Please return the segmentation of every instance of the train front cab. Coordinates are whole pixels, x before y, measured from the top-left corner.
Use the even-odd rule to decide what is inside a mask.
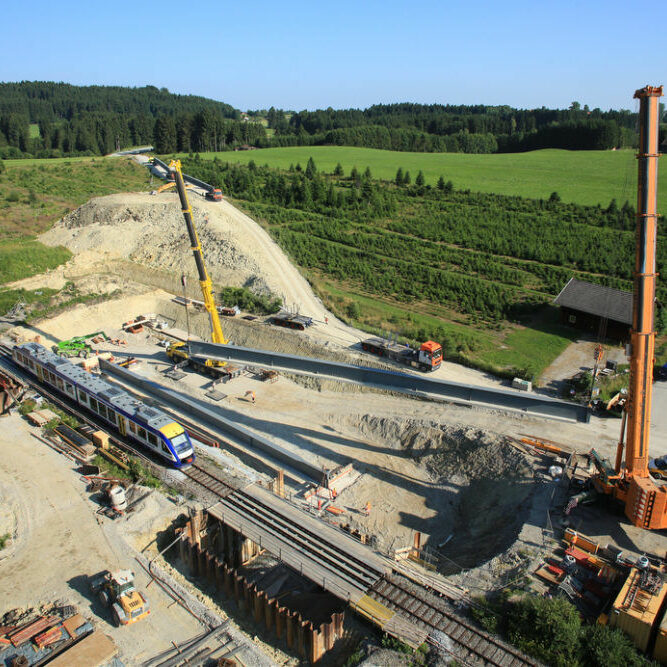
[[[175,421],[160,428],[159,431],[164,442],[168,448],[176,458],[175,465],[179,467],[191,465],[195,458],[194,448],[188,434],[180,424]]]

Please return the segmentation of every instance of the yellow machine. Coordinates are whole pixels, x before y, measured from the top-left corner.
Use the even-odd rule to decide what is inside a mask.
[[[174,175],[174,182],[178,192],[187,229],[196,265],[205,308],[209,314],[211,325],[211,341],[220,344],[227,344],[228,340],[224,337],[216,305],[214,300],[212,282],[205,267],[201,246],[193,220],[192,211],[187,195],[186,189],[182,174],[180,160],[172,160],[169,165],[170,172]],[[172,343],[167,350],[168,357],[176,362],[187,361],[202,371],[216,374],[214,369],[224,366],[224,362],[208,360],[202,361],[190,358],[185,342]]]
[[[136,590],[134,583],[134,573],[129,570],[119,570],[114,572],[106,571],[97,575],[91,580],[90,587],[92,592],[97,595],[103,606],[111,608],[114,621],[117,626],[132,624],[147,616],[150,612],[149,604],[146,598]]]

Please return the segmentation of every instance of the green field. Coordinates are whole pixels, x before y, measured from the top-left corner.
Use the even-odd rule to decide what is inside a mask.
[[[59,160],[4,160],[4,170],[0,175],[0,314],[4,313],[20,299],[26,301],[34,312],[46,313],[57,304],[75,303],[92,297],[72,293],[58,294],[51,290],[28,292],[3,288],[4,284],[31,276],[59,266],[71,257],[71,252],[64,247],[48,247],[34,239],[34,235],[49,229],[55,221],[92,197],[118,192],[147,189],[149,176],[146,170],[128,159],[107,160],[99,158],[68,159]]]
[[[634,152],[628,150],[614,151],[581,151],[545,150],[515,154],[494,154],[488,155],[445,153],[409,153],[350,147],[328,147],[327,146],[277,148],[219,153],[201,153],[202,158],[244,163],[254,160],[256,164],[286,169],[292,164],[305,167],[309,157],[313,157],[318,169],[331,173],[339,161],[348,175],[354,165],[362,172],[369,166],[374,178],[393,179],[399,166],[410,172],[413,182],[418,172],[422,169],[428,184],[434,185],[440,176],[452,181],[455,188],[534,198],[548,198],[553,191],[558,192],[563,201],[589,205],[601,204],[606,207],[614,197],[620,205],[627,200],[634,206],[636,202],[636,186],[637,166]],[[663,168],[659,173],[659,211],[667,212],[667,169]]]
[[[56,220],[92,197],[126,191],[147,190],[149,186],[149,175],[147,170],[129,159],[75,158],[49,160],[3,160],[4,170],[0,175],[0,238],[29,236],[40,233],[51,227]]]

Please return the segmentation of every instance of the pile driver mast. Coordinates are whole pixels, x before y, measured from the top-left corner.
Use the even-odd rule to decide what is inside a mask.
[[[169,170],[173,173],[182,208],[183,213],[196,265],[205,307],[209,315],[212,329],[211,337],[212,343],[227,344],[228,340],[224,337],[218,313],[213,294],[213,286],[205,265],[200,242],[193,220],[192,211],[188,198],[182,173],[180,160],[172,160],[169,165]]]
[[[647,86],[635,92],[634,97],[640,100],[640,131],[638,161],[638,183],[636,253],[633,292],[633,320],[630,343],[630,378],[628,392],[627,415],[627,433],[624,464],[622,463],[623,427],[616,459],[616,475],[603,485],[606,492],[611,492],[625,503],[625,514],[634,525],[649,529],[661,529],[667,527],[667,490],[655,483],[648,472],[650,419],[651,411],[655,337],[654,320],[656,285],[657,204],[658,142],[659,127],[658,101],[662,94],[662,87]],[[624,414],[623,426],[626,422]]]

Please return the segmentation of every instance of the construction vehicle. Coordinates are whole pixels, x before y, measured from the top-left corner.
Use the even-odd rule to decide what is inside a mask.
[[[90,582],[91,592],[96,595],[104,607],[111,607],[113,619],[117,626],[123,626],[132,624],[149,615],[150,611],[150,606],[146,598],[136,590],[134,582],[134,573],[129,570],[119,570],[112,572],[107,570],[93,577]]]
[[[218,188],[213,188],[205,193],[205,199],[212,201],[222,201],[223,198],[221,190]]]
[[[228,340],[224,337],[217,308],[213,294],[213,286],[205,265],[200,242],[193,220],[192,210],[187,195],[182,173],[180,160],[172,160],[169,165],[170,174],[173,174],[180,200],[194,258],[197,269],[199,281],[203,297],[203,305],[209,315],[211,326],[211,339],[213,343],[222,344],[227,344]],[[198,359],[191,356],[187,342],[180,341],[170,344],[166,351],[168,357],[177,364],[181,363],[186,364],[199,371],[225,381],[230,379],[240,374],[240,370],[221,361],[206,359]]]
[[[662,95],[662,87],[647,86],[636,91],[634,97],[640,101],[639,115],[640,127],[638,162],[638,188],[636,254],[633,291],[633,317],[629,350],[630,364],[630,376],[626,406],[622,418],[621,430],[613,470],[607,461],[595,461],[599,471],[592,481],[598,491],[612,496],[624,503],[626,516],[635,526],[651,529],[667,528],[667,487],[657,485],[649,473],[649,440],[655,340],[654,316],[656,287],[657,197],[658,134],[659,130],[658,100]]]
[[[423,371],[433,371],[440,367],[442,359],[442,346],[434,341],[428,341],[422,344],[418,350],[388,339],[376,337],[372,337],[362,341],[361,346],[363,350],[381,357],[385,357],[393,361],[416,368]]]
[[[93,349],[86,341],[94,339],[100,339],[95,342],[100,342],[108,340],[107,335],[102,331],[75,337],[60,342],[52,346],[52,351],[60,356],[69,357],[87,357],[92,353]]]
[[[286,311],[282,311],[277,314],[272,316],[269,321],[274,325],[302,331],[313,324],[313,319],[310,317],[292,313]]]

